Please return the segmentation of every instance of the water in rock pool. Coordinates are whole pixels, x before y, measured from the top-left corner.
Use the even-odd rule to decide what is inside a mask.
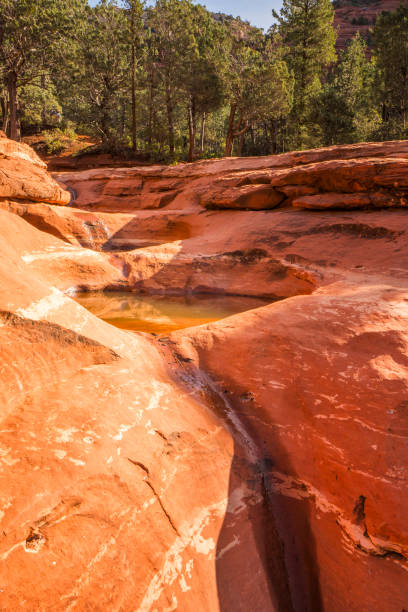
[[[257,298],[230,296],[193,296],[189,297],[171,296],[143,296],[125,292],[97,292],[93,293],[80,293],[75,296],[76,301],[100,318],[119,328],[135,331],[154,333],[165,333],[218,320],[237,313],[266,305],[270,300]]]

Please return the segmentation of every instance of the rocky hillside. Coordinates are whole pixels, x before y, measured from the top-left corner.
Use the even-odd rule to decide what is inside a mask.
[[[30,151],[1,138],[0,311],[0,609],[164,611],[339,612],[401,612],[408,604],[407,356],[408,352],[408,227],[407,194],[408,142],[354,145],[262,158],[220,160],[168,167],[87,170],[51,177]],[[78,289],[116,289],[154,293],[221,293],[285,298],[214,323],[158,337],[116,329],[86,311],[70,297]]]
[[[370,35],[369,31],[375,23],[377,16],[383,11],[395,11],[400,4],[400,0],[334,0],[335,14],[334,25],[338,32],[337,45],[337,50],[344,50],[348,41],[358,32],[365,38],[370,46]]]

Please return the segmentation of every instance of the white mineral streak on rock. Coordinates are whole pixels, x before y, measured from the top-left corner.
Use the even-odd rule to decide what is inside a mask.
[[[0,522],[1,522],[5,515],[7,509],[9,509],[12,505],[12,498],[8,498],[6,502],[5,500],[0,510]]]
[[[231,542],[228,543],[225,547],[221,549],[219,553],[217,554],[216,559],[219,560],[230,550],[236,547],[240,542],[240,538],[235,534],[234,537]]]
[[[25,540],[18,542],[12,546],[9,550],[5,551],[1,556],[0,554],[0,560],[3,561],[7,559],[10,554],[25,543]]]
[[[24,262],[28,264],[38,260],[50,260],[62,258],[77,258],[81,259],[86,258],[100,259],[104,260],[103,256],[98,252],[86,249],[77,249],[68,247],[66,248],[62,248],[56,251],[47,250],[25,254],[21,257]]]
[[[182,555],[189,546],[197,553],[209,556],[215,549],[216,544],[212,538],[205,539],[202,535],[203,530],[209,523],[211,519],[223,515],[227,507],[228,499],[226,498],[220,501],[202,509],[192,523],[184,523],[179,530],[181,535],[175,539],[174,543],[166,553],[164,558],[164,562],[161,569],[152,579],[147,589],[144,597],[140,605],[135,612],[150,612],[154,603],[159,599],[166,587],[171,585],[178,579],[182,590],[186,589],[187,585],[187,579],[192,578],[191,570],[192,568],[191,559],[184,565]]]
[[[227,512],[231,514],[238,514],[244,510],[248,505],[254,505],[262,501],[262,495],[256,493],[244,485],[239,488],[235,489],[229,496],[227,508]]]
[[[58,442],[61,443],[65,443],[69,442],[73,440],[73,434],[74,434],[80,431],[77,428],[73,427],[65,429],[59,428],[55,428],[59,435],[54,439]]]
[[[10,456],[11,450],[11,449],[0,447],[0,463],[2,463],[10,467],[14,465],[20,461],[19,457],[14,459]]]
[[[84,466],[87,464],[83,461],[78,459],[72,458],[68,458],[69,461],[78,466]]]
[[[152,612],[174,612],[178,607],[178,601],[175,595],[172,596],[172,601],[169,607],[164,608],[160,611],[156,609]]]
[[[181,535],[176,539],[171,547],[167,552],[161,569],[154,577],[149,585],[142,602],[136,612],[153,612],[153,605],[160,597],[166,587],[171,585],[178,579],[181,590],[185,591],[190,589],[187,581],[191,579],[194,559],[190,559],[184,566],[182,556],[183,552],[190,546],[195,552],[208,557],[216,550],[216,544],[213,538],[204,538],[202,532],[212,518],[223,516],[226,512],[239,515],[248,505],[253,505],[262,501],[262,496],[256,494],[250,489],[244,486],[235,490],[226,498],[203,509],[192,523],[184,523],[179,529]],[[217,559],[239,543],[239,538],[235,535],[233,541],[220,552]]]
[[[53,288],[51,294],[31,304],[29,307],[16,310],[16,314],[32,320],[38,320],[47,317],[49,314],[58,310],[69,303],[69,299],[62,292],[55,288]]]
[[[67,454],[67,451],[63,450],[56,449],[55,451],[54,449],[54,454],[57,458],[61,460],[65,458]]]
[[[160,407],[165,410],[165,406],[160,406],[160,401],[167,392],[168,394],[171,390],[170,386],[155,380],[153,380],[150,386],[152,390],[148,405],[146,406],[145,410],[149,411]]]

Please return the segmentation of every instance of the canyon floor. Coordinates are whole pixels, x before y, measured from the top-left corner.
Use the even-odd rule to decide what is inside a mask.
[[[171,167],[109,168],[62,172],[52,176],[30,147],[0,138],[0,609],[53,611],[230,612],[402,612],[408,608],[408,274],[408,141],[341,146],[269,157],[204,161]],[[76,292],[116,290],[149,295],[224,295],[263,298],[271,303],[209,324],[158,335],[120,330],[96,317],[74,300]]]

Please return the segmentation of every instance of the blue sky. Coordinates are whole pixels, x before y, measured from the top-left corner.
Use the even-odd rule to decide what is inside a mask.
[[[254,25],[267,29],[272,23],[272,17],[271,12],[274,7],[277,11],[281,5],[281,0],[200,0],[199,4],[204,4],[208,9],[214,12],[222,12],[240,17],[247,20]],[[91,0],[90,4],[95,5],[98,0]]]
[[[246,19],[254,25],[267,29],[272,23],[272,17],[271,13],[273,8],[279,9],[282,3],[278,0],[248,0],[200,0],[200,4],[204,4],[208,9],[214,12],[222,12]]]

